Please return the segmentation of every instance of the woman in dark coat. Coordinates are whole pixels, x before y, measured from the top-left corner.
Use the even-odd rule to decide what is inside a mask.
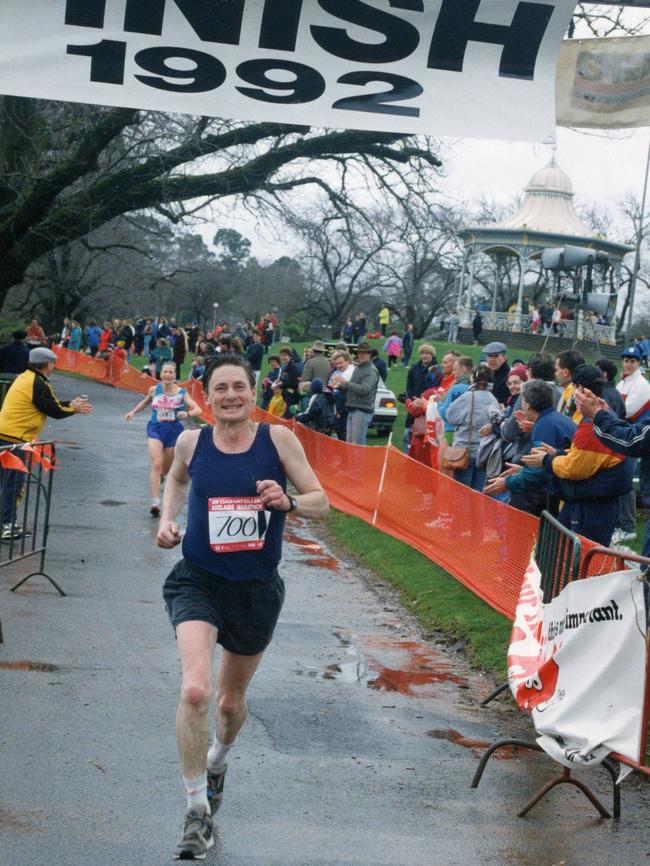
[[[479,344],[483,328],[483,324],[481,315],[479,310],[475,310],[475,315],[472,322],[473,340],[475,345]]]
[[[174,340],[172,354],[173,361],[176,367],[176,378],[179,382],[181,379],[181,371],[187,352],[187,336],[184,330],[179,327],[175,327],[172,332]]]

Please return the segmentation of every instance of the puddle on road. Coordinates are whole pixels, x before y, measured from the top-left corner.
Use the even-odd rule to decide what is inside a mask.
[[[491,744],[487,741],[483,740],[468,738],[461,734],[457,730],[449,728],[450,729],[434,729],[426,732],[426,736],[436,739],[445,740],[457,745],[470,749],[474,752],[476,750],[488,748]]]
[[[469,749],[475,757],[480,758],[484,750],[492,746],[493,742],[485,740],[467,737],[463,735],[455,729],[450,728],[448,729],[434,729],[425,732],[426,736],[436,739],[445,740],[462,747]],[[514,758],[518,750],[516,749],[500,749],[493,753],[492,757],[499,760],[509,760]]]
[[[324,556],[321,557],[305,560],[303,564],[312,567],[324,568],[330,570],[337,570],[339,567],[339,562],[334,556]]]
[[[320,675],[324,679],[363,684],[370,688],[388,692],[394,692],[413,697],[434,697],[440,692],[440,684],[450,683],[462,688],[469,687],[467,678],[454,673],[452,665],[442,654],[430,646],[412,641],[406,641],[374,636],[358,637],[358,645],[350,647],[347,652],[356,657],[352,660],[327,666]]]
[[[284,532],[284,539],[290,543],[298,547],[306,553],[311,554],[312,558],[304,560],[303,564],[308,566],[324,568],[330,570],[337,570],[339,567],[339,561],[333,556],[326,554],[323,547],[319,543],[302,537],[296,533],[289,530]]]
[[[334,632],[353,659],[329,665],[322,671],[308,671],[309,675],[328,680],[336,680],[347,683],[361,683],[370,688],[387,692],[394,692],[413,697],[434,697],[440,693],[441,684],[451,684],[462,689],[471,689],[468,678],[455,673],[453,665],[441,652],[426,644],[374,635],[355,637],[352,644],[338,632]],[[304,537],[291,529],[286,529],[284,538],[310,557],[303,560],[301,564],[334,570],[339,569],[340,564],[336,558],[326,553],[322,545],[315,541]]]
[[[20,660],[22,661],[8,662],[4,662],[0,661],[0,670],[16,670],[42,672],[57,672],[61,670],[60,666],[53,664],[45,663],[36,661],[32,661]]]

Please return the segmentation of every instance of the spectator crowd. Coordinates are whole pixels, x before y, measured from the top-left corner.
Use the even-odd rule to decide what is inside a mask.
[[[536,516],[547,509],[571,530],[603,545],[619,544],[636,539],[636,458],[643,457],[638,468],[640,500],[645,507],[650,503],[650,384],[642,371],[643,355],[638,343],[621,351],[622,375],[613,361],[603,358],[590,365],[575,348],[558,353],[556,357],[540,353],[508,363],[506,344],[499,342],[488,343],[479,364],[455,351],[446,352],[439,366],[432,346],[420,346],[420,362],[409,369],[406,399],[409,455],[454,477],[456,481]],[[650,555],[650,539],[646,536],[643,555]]]
[[[477,491],[537,516],[547,509],[574,531],[601,544],[622,543],[636,539],[636,493],[633,481],[638,474],[640,501],[650,506],[650,384],[646,377],[650,344],[642,335],[621,352],[621,374],[613,361],[603,358],[590,365],[576,349],[509,361],[506,343],[488,343],[478,364],[457,350],[447,351],[439,361],[433,344],[420,344],[415,363],[410,363],[414,348],[413,325],[408,325],[401,336],[391,327],[383,306],[379,320],[386,362],[366,340],[367,325],[364,313],[346,321],[343,341],[332,349],[318,339],[300,355],[289,344],[272,351],[279,320],[272,314],[231,327],[224,322],[203,333],[195,322],[182,326],[164,317],[141,317],[81,326],[75,319],[64,319],[58,344],[100,358],[146,357],[146,370],[158,380],[164,363],[174,363],[179,380],[182,366],[191,355],[191,376],[200,380],[211,355],[227,352],[245,355],[259,382],[265,359],[268,365],[260,388],[262,408],[273,415],[296,420],[320,432],[354,444],[365,444],[375,411],[376,395],[392,368],[400,364],[408,368],[405,393],[398,395],[407,411],[404,446],[411,457],[442,472]],[[48,339],[36,318],[27,329],[13,332],[11,342],[0,349],[0,373],[19,374],[27,368],[30,348],[47,345]],[[644,555],[650,555],[650,537],[645,538]],[[480,324],[475,322],[473,337],[480,338]]]

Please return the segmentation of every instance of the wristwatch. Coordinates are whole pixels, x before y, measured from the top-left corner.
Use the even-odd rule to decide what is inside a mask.
[[[288,494],[287,494],[290,504],[290,508],[289,508],[287,513],[291,512],[296,511],[298,507],[298,503],[296,498]]]

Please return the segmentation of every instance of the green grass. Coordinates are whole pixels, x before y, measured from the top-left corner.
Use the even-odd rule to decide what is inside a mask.
[[[626,544],[630,549],[639,554],[641,554],[645,537],[647,521],[647,517],[643,511],[644,517],[637,517],[637,529],[636,527],[637,536],[636,541],[628,542]]]
[[[331,531],[347,552],[378,573],[396,589],[404,606],[415,615],[426,631],[442,631],[450,641],[462,641],[473,665],[488,670],[505,680],[506,670],[506,656],[512,624],[501,614],[496,612],[442,569],[414,549],[353,517],[331,510],[328,522]]]

